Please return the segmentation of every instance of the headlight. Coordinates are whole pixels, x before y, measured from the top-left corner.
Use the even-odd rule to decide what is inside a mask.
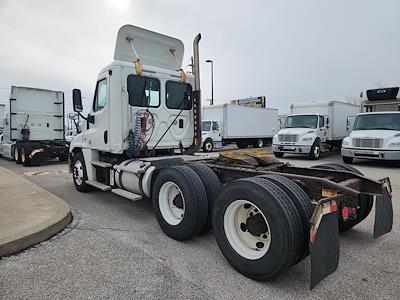
[[[400,142],[395,142],[393,143],[389,143],[388,147],[400,147]]]
[[[305,137],[307,138],[303,138],[302,141],[311,141],[314,139],[311,137]]]
[[[342,141],[342,146],[348,146],[349,144],[349,142],[345,140]]]

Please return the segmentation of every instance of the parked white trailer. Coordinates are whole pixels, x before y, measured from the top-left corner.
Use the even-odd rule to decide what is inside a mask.
[[[329,151],[335,147],[340,148],[343,139],[349,134],[346,127],[348,117],[356,115],[359,111],[359,106],[354,104],[336,101],[331,101],[327,102],[311,102],[291,105],[291,114],[286,117],[283,127],[274,137],[273,144],[273,150],[276,157],[283,157],[284,153],[306,154],[312,159],[319,159],[321,152]]]
[[[56,91],[34,88],[12,86],[9,101],[9,108],[10,112],[6,121],[6,125],[3,130],[3,140],[0,146],[0,154],[14,160],[19,164],[30,165],[38,165],[47,158],[53,158],[58,157],[62,161],[68,160],[68,149],[65,142],[64,135],[64,93],[60,91]]]
[[[181,68],[183,59],[183,44],[180,40],[130,25],[126,25],[119,29],[113,62],[105,67],[99,74],[89,116],[80,116],[87,120],[82,132],[75,136],[70,144],[71,170],[73,182],[78,191],[87,192],[94,188],[105,192],[109,191],[133,201],[151,198],[155,216],[161,229],[170,237],[177,240],[184,240],[212,228],[219,247],[230,264],[242,274],[258,280],[274,278],[311,253],[311,287],[335,270],[338,264],[339,252],[338,229],[345,231],[362,221],[369,213],[375,198],[384,203],[378,207],[383,211],[375,214],[378,231],[375,236],[379,236],[390,231],[392,225],[390,192],[390,181],[386,177],[379,182],[360,176],[357,170],[335,165],[337,171],[330,171],[322,166],[311,168],[297,168],[278,161],[262,150],[235,151],[222,153],[217,157],[196,154],[202,146],[201,125],[200,61],[199,50],[200,33],[194,40],[194,75],[184,73]],[[81,90],[73,89],[73,106],[75,111],[81,114],[82,110]],[[342,218],[342,211],[351,211],[351,218],[346,217]],[[237,135],[244,135],[240,127],[233,127]],[[237,124],[242,123],[239,114]],[[246,118],[247,123],[255,121]]]
[[[202,149],[206,152],[210,152],[215,148],[219,148],[230,143],[236,143],[239,148],[245,148],[250,145],[254,147],[263,147],[271,142],[274,135],[279,130],[278,114],[278,110],[270,108],[257,108],[232,104],[225,104],[221,105],[209,106],[203,108],[202,134]]]

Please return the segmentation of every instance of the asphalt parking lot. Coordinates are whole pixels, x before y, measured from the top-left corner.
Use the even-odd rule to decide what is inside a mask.
[[[398,202],[400,198],[400,167],[369,161],[357,162],[353,165],[367,176],[376,179],[389,175],[393,188],[394,223],[392,232],[376,240],[372,236],[374,216],[373,211],[365,221],[340,237],[341,250],[338,270],[320,283],[313,291],[309,292],[310,262],[309,257],[293,267],[274,281],[256,282],[241,275],[231,268],[222,255],[214,239],[212,232],[185,242],[178,242],[169,238],[162,232],[154,218],[150,201],[132,202],[109,192],[96,191],[85,194],[76,191],[65,164],[54,161],[45,166],[30,168],[19,166],[12,162],[0,159],[0,165],[20,174],[69,203],[75,214],[76,227],[63,236],[20,253],[0,260],[0,299],[31,298],[127,298],[152,299],[156,298],[171,299],[235,299],[338,298],[366,299],[379,298],[398,298],[400,294],[400,208]],[[286,156],[284,160],[299,166],[310,166],[321,163],[342,161],[339,154],[325,154],[319,162],[309,161],[304,157]]]

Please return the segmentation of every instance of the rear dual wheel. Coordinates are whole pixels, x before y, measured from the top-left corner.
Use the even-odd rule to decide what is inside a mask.
[[[258,280],[274,278],[304,257],[308,250],[305,245],[308,240],[308,232],[305,232],[304,224],[308,221],[302,215],[296,206],[297,197],[290,195],[268,178],[257,176],[233,181],[222,190],[214,206],[213,215],[213,224],[214,232],[218,245],[227,261],[239,272],[248,277]]]
[[[164,232],[170,237],[176,240],[186,240],[200,233],[205,227],[207,221],[208,209],[207,194],[203,184],[196,172],[187,166],[183,166],[170,167],[160,170],[155,179],[152,197],[153,210],[159,225]]]

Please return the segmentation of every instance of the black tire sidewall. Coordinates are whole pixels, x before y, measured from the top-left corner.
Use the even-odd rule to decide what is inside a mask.
[[[203,147],[203,151],[206,152],[212,152],[214,148],[213,141],[209,138],[207,138],[204,142]],[[208,142],[209,143],[211,144],[211,150],[208,151],[206,146]]]
[[[310,159],[315,160],[316,160],[320,159],[321,155],[321,145],[320,140],[318,137],[314,142],[311,148],[310,154],[309,155]],[[316,147],[319,147],[319,153],[318,157],[316,157],[314,152]]]

